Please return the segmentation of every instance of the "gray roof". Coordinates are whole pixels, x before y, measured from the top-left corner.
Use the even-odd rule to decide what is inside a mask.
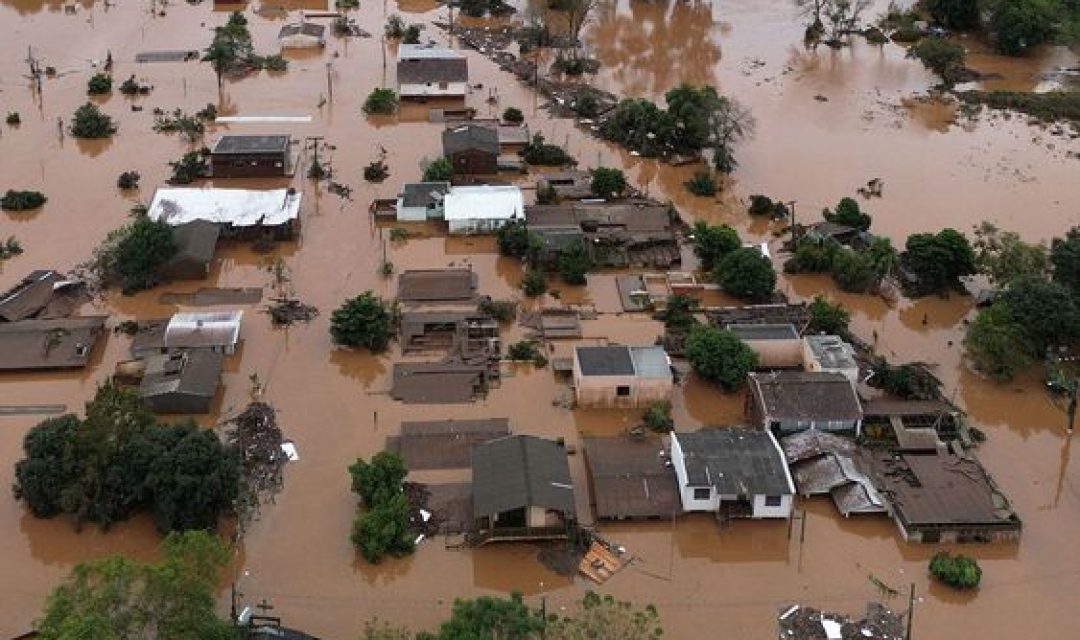
[[[212,261],[221,230],[219,225],[203,220],[195,220],[184,224],[173,227],[173,235],[177,248],[176,254],[169,260],[170,264],[185,261],[192,261],[207,265]]]
[[[195,349],[171,354],[155,354],[146,357],[146,370],[139,388],[139,396],[145,398],[173,394],[196,396],[211,398],[215,395],[222,371],[224,356],[220,353],[205,349]]]
[[[635,374],[634,362],[628,347],[622,346],[602,346],[598,347],[577,347],[575,352],[582,374],[586,376],[631,376]]]
[[[31,319],[14,322],[0,323],[0,370],[64,368],[75,368],[85,366],[96,342],[102,337],[106,316],[87,316],[56,319]]]
[[[412,84],[467,82],[468,78],[467,60],[463,58],[453,58],[451,59],[411,59],[399,60],[397,64],[397,74],[399,84]]]
[[[477,125],[464,124],[444,130],[442,136],[443,149],[444,155],[448,155],[467,150],[477,150],[497,155],[500,151],[498,137],[498,132],[494,129]]]
[[[223,135],[216,143],[212,151],[213,155],[223,155],[261,153],[283,153],[287,151],[290,141],[290,135]]]
[[[449,192],[450,182],[419,182],[405,184],[400,195],[402,199],[402,206],[409,207],[424,207],[441,202],[444,196]]]
[[[731,427],[674,434],[683,452],[688,486],[714,486],[721,495],[786,495],[794,493],[794,488],[788,474],[786,464],[772,435],[766,430],[744,427]]]
[[[858,366],[854,356],[854,352],[851,346],[835,335],[806,335],[805,340],[816,360],[826,369],[850,369]]]
[[[566,449],[556,442],[531,436],[507,436],[476,445],[472,455],[473,487],[473,511],[476,518],[505,512],[525,507],[537,507],[554,510],[573,516],[576,512],[573,488],[568,465]]]
[[[749,379],[752,388],[766,414],[772,419],[809,421],[818,420],[858,420],[862,418],[861,404],[850,381],[840,373],[785,372],[751,373]]]
[[[634,364],[635,372],[638,377],[657,378],[668,378],[672,377],[669,360],[663,348],[658,346],[649,347],[631,347],[630,351]]]
[[[67,316],[81,303],[89,300],[83,283],[71,280],[59,272],[52,270],[34,270],[11,289],[0,295],[0,321],[13,322],[30,318],[49,319]]]
[[[325,26],[319,24],[308,22],[301,22],[283,25],[279,31],[278,38],[282,38],[301,34],[317,38],[323,38],[325,33]]]
[[[741,340],[798,340],[800,335],[792,324],[729,324],[725,328]]]

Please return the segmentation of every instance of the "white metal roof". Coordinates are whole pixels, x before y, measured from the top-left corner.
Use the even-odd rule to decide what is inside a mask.
[[[489,219],[506,220],[524,217],[524,199],[520,188],[515,186],[487,186],[476,186],[451,187],[444,199],[445,220],[462,220]]]
[[[220,347],[233,346],[238,342],[243,311],[205,312],[187,312],[174,314],[170,319],[166,328],[164,342],[166,348]]]
[[[287,189],[260,190],[203,188],[158,188],[146,214],[150,219],[163,221],[172,226],[180,225],[196,220],[200,220],[242,227],[260,224],[272,226],[284,224],[299,217],[301,194],[297,192],[290,194]]]
[[[426,44],[400,44],[398,54],[400,60],[435,59],[455,59],[464,58],[464,56],[458,52],[447,48]]]

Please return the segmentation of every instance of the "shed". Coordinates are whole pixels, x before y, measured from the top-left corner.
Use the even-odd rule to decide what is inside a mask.
[[[803,358],[803,343],[796,328],[790,323],[782,324],[730,324],[725,327],[755,352],[758,356],[758,367],[764,369],[801,367]]]
[[[86,366],[94,347],[104,332],[105,316],[87,316],[55,319],[29,319],[16,322],[0,323],[0,371],[47,369],[80,368]]]
[[[723,519],[738,517],[765,518],[789,518],[791,513],[795,487],[776,438],[770,431],[747,427],[728,427],[683,433],[672,433],[671,458],[677,479],[684,511],[714,511]]]
[[[197,348],[214,350],[226,354],[233,354],[239,341],[240,327],[244,311],[237,310],[218,312],[186,312],[174,314],[170,319],[165,329],[163,346],[168,350]]]
[[[444,214],[451,234],[492,233],[512,221],[524,219],[524,199],[520,188],[516,186],[501,186],[483,185],[475,186],[452,187],[444,199]]]
[[[212,178],[263,177],[275,177],[291,175],[292,167],[290,152],[291,137],[287,135],[223,135],[213,146],[210,157],[210,169]]]
[[[803,339],[802,362],[804,369],[811,372],[825,372],[841,374],[853,384],[859,383],[859,368],[853,347],[836,335],[808,335]]]
[[[177,250],[171,259],[162,267],[161,275],[168,280],[201,280],[208,277],[220,233],[219,225],[203,220],[194,221],[174,227],[173,235]]]
[[[220,381],[224,357],[221,353],[205,349],[193,349],[165,354],[153,354],[146,357],[146,369],[139,387],[139,395],[155,413],[170,414],[203,414],[209,412]]]
[[[405,184],[397,199],[396,210],[396,217],[397,221],[420,222],[432,219],[442,219],[444,215],[443,201],[450,188],[449,182],[421,182]]]
[[[851,382],[843,375],[836,373],[779,371],[770,373],[750,373],[747,406],[748,415],[754,422],[774,431],[781,436],[809,429],[837,432],[850,432],[860,436],[863,415],[860,401]]]
[[[464,98],[468,90],[468,65],[466,57],[453,50],[431,44],[400,44],[398,52],[397,74],[398,82],[398,93],[403,98],[456,97]]]
[[[219,225],[224,236],[258,237],[265,236],[281,239],[291,239],[299,229],[301,194],[292,189],[259,190],[204,188],[169,188],[158,188],[148,208],[147,215],[151,220],[161,220],[174,227],[196,220],[203,220]]]
[[[621,346],[597,346],[593,347],[577,347],[574,353],[573,376],[576,400],[579,406],[595,408],[644,408],[655,402],[669,399],[674,384],[669,359],[663,348],[658,346],[633,347]]]
[[[283,48],[313,48],[325,46],[325,26],[309,22],[297,22],[283,25],[279,31],[278,36],[279,45]]]
[[[575,497],[565,448],[561,443],[532,436],[518,435],[490,440],[474,447],[472,457],[473,493],[473,512],[476,544],[500,540],[565,538],[576,517]]]
[[[443,154],[450,160],[454,175],[490,175],[498,173],[498,161],[500,150],[497,130],[479,125],[466,124],[444,129],[442,136]]]

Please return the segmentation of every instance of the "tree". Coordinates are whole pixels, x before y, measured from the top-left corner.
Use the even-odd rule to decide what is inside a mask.
[[[548,166],[561,166],[577,163],[561,146],[546,143],[543,135],[538,133],[533,135],[532,140],[518,152],[529,165]]]
[[[755,123],[750,111],[734,99],[719,95],[712,86],[694,87],[684,84],[665,93],[668,114],[673,120],[669,143],[675,153],[686,153],[710,147],[714,150],[714,162],[719,170],[729,173],[734,167],[734,160],[731,156],[731,147],[753,134]],[[724,156],[723,162],[717,162],[720,156]]]
[[[575,46],[580,42],[580,32],[592,13],[597,9],[600,4],[599,0],[562,0],[561,4],[566,10],[568,21],[568,31]],[[577,51],[575,47],[575,56]]]
[[[112,79],[110,75],[102,73],[98,73],[91,77],[88,82],[87,94],[92,95],[100,95],[108,93],[112,90]]]
[[[862,231],[866,231],[871,227],[872,219],[870,215],[860,210],[858,202],[848,196],[839,201],[834,211],[831,211],[827,209],[823,210],[823,217],[829,222],[836,224],[848,226]]]
[[[851,314],[839,304],[831,303],[818,294],[808,306],[810,318],[807,332],[837,335],[843,335],[847,333]]]
[[[908,49],[907,57],[918,59],[926,68],[940,77],[946,86],[951,86],[960,79],[965,66],[966,50],[961,44],[939,37],[931,37],[923,39]]]
[[[1035,350],[1022,326],[1017,324],[1007,309],[999,304],[995,304],[979,312],[974,321],[968,327],[964,340],[966,353],[974,368],[999,381],[1007,381],[1012,379],[1016,373],[1029,367],[1034,361],[1032,354]]]
[[[538,270],[530,269],[523,276],[521,284],[521,289],[526,296],[532,298],[543,295],[547,290],[547,284],[544,274]]]
[[[960,31],[975,29],[980,25],[980,13],[979,0],[923,0],[923,5],[933,19],[947,28]]]
[[[1032,48],[1045,42],[1053,36],[1057,19],[1057,13],[1052,0],[987,0],[988,15],[987,26],[993,37],[996,48],[1001,53],[1012,56],[1024,55]]]
[[[994,224],[984,221],[974,229],[975,240],[972,244],[975,254],[975,263],[980,273],[987,275],[994,284],[1004,286],[1016,279],[1025,276],[1043,277],[1050,272],[1050,257],[1045,246],[1041,244],[1030,244],[1023,242],[1017,233],[998,229]]]
[[[381,88],[375,88],[368,95],[362,108],[365,113],[369,115],[391,115],[397,110],[398,102],[397,94],[391,89]]]
[[[7,211],[20,211],[36,209],[42,206],[47,202],[47,198],[43,193],[36,191],[25,191],[7,190],[0,200],[0,209]]]
[[[1080,309],[1070,290],[1058,283],[1034,276],[1023,276],[1012,282],[998,297],[993,306],[1003,306],[1028,337],[1034,349],[1033,355],[1040,356],[1048,349],[1058,346],[1067,346],[1080,337]]]
[[[205,62],[210,62],[217,78],[219,95],[223,89],[224,73],[250,58],[253,52],[253,47],[250,34],[247,28],[247,20],[241,12],[232,12],[224,26],[214,28],[214,36],[211,42],[204,51],[201,60]]]
[[[16,499],[23,500],[36,518],[50,518],[64,511],[64,490],[73,484],[81,472],[79,461],[71,454],[75,444],[75,435],[81,422],[73,413],[59,417],[47,419],[30,430],[25,436],[23,446],[25,458],[16,463],[14,491]]]
[[[776,276],[771,261],[754,248],[739,248],[725,255],[714,271],[714,278],[726,292],[737,297],[749,300],[761,300],[769,298],[775,290]]]
[[[683,183],[689,192],[697,196],[706,197],[711,197],[715,195],[719,188],[717,182],[709,172],[705,171],[700,171],[695,173],[693,178]]]
[[[529,231],[524,221],[515,220],[499,228],[496,235],[500,254],[521,259],[534,260],[542,249],[544,244],[534,232]]]
[[[105,640],[122,640],[128,638],[156,638],[162,640],[222,640],[239,638],[231,623],[216,617],[214,597],[220,571],[228,561],[228,549],[214,534],[202,531],[192,531],[181,534],[171,534],[163,543],[163,558],[158,564],[144,564],[123,556],[114,556],[77,565],[65,581],[49,595],[42,620],[38,624],[39,637],[45,640],[75,640],[86,638]]]
[[[116,246],[116,274],[121,282],[125,293],[151,288],[160,282],[161,278],[160,272],[166,263],[176,254],[177,248],[172,229],[167,223],[159,220],[151,220],[144,216],[129,224]]]
[[[398,557],[414,552],[414,539],[409,530],[409,506],[405,494],[399,494],[366,510],[358,515],[354,521],[351,540],[368,563],[378,564],[386,554]]]
[[[831,267],[832,276],[841,290],[849,292],[866,293],[876,290],[880,280],[872,256],[868,253],[857,252],[847,247],[842,247],[833,252]]]
[[[758,362],[758,355],[730,331],[704,326],[695,326],[690,332],[685,345],[685,353],[695,372],[707,380],[717,383],[722,388],[726,390],[736,389],[744,383],[748,373],[756,367]]]
[[[644,422],[647,428],[653,431],[660,432],[668,432],[673,428],[674,422],[671,416],[672,407],[669,401],[665,400],[652,403],[647,409],[644,415]]]
[[[929,570],[932,575],[948,585],[958,589],[969,589],[978,586],[981,579],[982,572],[976,560],[963,555],[952,556],[947,552],[942,551],[934,555],[929,564]]]
[[[452,165],[449,159],[442,157],[433,161],[424,169],[423,176],[423,181],[428,182],[445,182],[450,180],[452,176]]]
[[[521,124],[524,120],[524,115],[522,111],[515,107],[509,107],[502,113],[502,118],[505,122],[513,124]]]
[[[1080,225],[1071,228],[1063,238],[1054,238],[1051,244],[1050,261],[1053,266],[1053,280],[1058,283],[1071,289],[1074,296],[1080,297]]]
[[[71,124],[69,130],[72,136],[79,138],[93,139],[106,138],[110,137],[117,132],[117,126],[109,115],[104,113],[94,104],[87,102],[76,109],[72,117]]]
[[[625,175],[619,168],[599,167],[590,171],[591,175],[590,188],[593,194],[600,198],[618,198],[622,196],[627,188],[627,181]]]
[[[557,259],[557,268],[564,282],[571,285],[583,285],[587,283],[587,274],[593,267],[593,260],[583,241],[578,240],[563,248]]]
[[[350,347],[363,347],[373,352],[380,352],[386,349],[391,337],[393,321],[392,309],[384,300],[368,290],[358,296],[346,301],[332,314],[330,330],[334,343]]]
[[[364,505],[370,507],[387,501],[391,498],[402,493],[402,484],[408,472],[404,459],[394,452],[383,451],[374,455],[370,462],[359,459],[349,467],[352,491],[360,496]]]
[[[663,310],[659,315],[664,322],[666,330],[687,331],[697,323],[693,313],[698,304],[694,298],[679,294],[668,297]]]
[[[192,151],[186,153],[177,161],[168,163],[172,169],[172,174],[169,180],[171,184],[189,184],[200,178],[203,178],[209,175],[209,165],[207,160],[207,156],[200,151]],[[314,171],[317,165],[313,164],[312,171]]]
[[[406,25],[403,19],[398,14],[391,14],[388,19],[384,29],[385,36],[389,39],[400,39],[405,35]]]
[[[576,610],[569,615],[549,621],[542,637],[552,640],[577,640],[585,638],[609,638],[621,640],[655,640],[664,636],[658,612],[652,604],[639,608],[629,602],[616,600],[610,595],[601,595],[588,590]]]
[[[976,273],[974,252],[967,238],[952,228],[947,228],[935,234],[929,233],[913,234],[907,238],[904,253],[901,257],[901,262],[916,279],[909,288],[913,295],[924,295],[932,293],[943,293],[950,289],[957,289],[961,287],[959,277]]]
[[[508,599],[484,596],[469,600],[455,599],[450,618],[442,623],[436,633],[419,633],[416,640],[458,640],[487,638],[505,640],[536,640],[545,626],[543,618],[525,604],[520,593],[514,591]]]
[[[822,4],[827,35],[827,43],[834,46],[841,45],[842,37],[857,29],[862,12],[871,5],[871,0],[824,0]]]
[[[707,271],[712,271],[725,256],[742,247],[742,242],[737,232],[731,227],[727,225],[711,226],[702,221],[697,221],[694,226],[693,238],[694,242],[694,251],[701,263],[702,268]]]

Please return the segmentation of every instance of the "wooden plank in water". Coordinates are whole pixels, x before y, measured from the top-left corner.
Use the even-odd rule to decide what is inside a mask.
[[[138,52],[135,57],[136,63],[177,62],[185,62],[191,60],[198,60],[200,53],[196,50],[159,50],[155,51]]]
[[[52,404],[48,405],[0,405],[0,416],[37,415],[54,415],[64,413],[67,409],[66,404]]]

